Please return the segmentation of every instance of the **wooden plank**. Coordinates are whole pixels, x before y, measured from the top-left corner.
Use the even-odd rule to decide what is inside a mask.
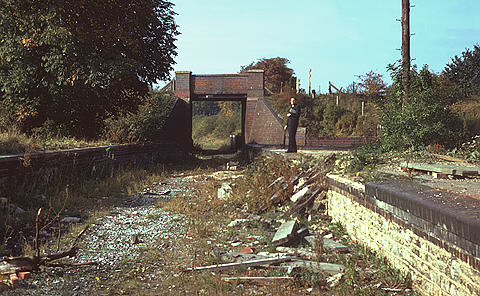
[[[286,276],[282,276],[280,277],[226,277],[222,278],[223,281],[228,282],[242,282],[258,284],[262,284],[280,282],[292,281],[295,279],[292,277]]]
[[[246,267],[259,266],[277,264],[290,261],[296,257],[283,257],[281,258],[272,258],[264,259],[230,263],[205,266],[184,269],[184,272],[196,271],[213,270],[222,270],[238,268]]]
[[[438,154],[433,154],[434,156],[443,160],[452,161],[452,162],[469,163],[464,159],[462,159],[454,157]]]

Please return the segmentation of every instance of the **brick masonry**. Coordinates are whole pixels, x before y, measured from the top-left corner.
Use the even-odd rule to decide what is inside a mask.
[[[330,175],[327,180],[329,186],[328,199],[328,211],[333,220],[342,224],[352,238],[387,258],[392,264],[403,272],[411,275],[415,289],[423,295],[480,295],[480,274],[479,253],[480,247],[477,237],[478,216],[472,217],[471,211],[462,209],[462,204],[448,202],[449,196],[441,199],[433,190],[418,185],[396,182],[360,184],[338,176]],[[467,201],[475,204],[477,209],[480,201]]]
[[[263,70],[254,70],[239,74],[227,74],[205,75],[193,75],[192,72],[184,71],[176,72],[175,93],[177,96],[183,99],[194,99],[197,97],[207,95],[219,95],[218,99],[221,100],[221,96],[236,95],[246,96],[248,98],[260,98],[264,96],[264,74]]]
[[[263,99],[259,99],[254,110],[251,114],[251,131],[249,135],[249,144],[257,144],[278,146],[283,144],[285,135],[285,144],[288,145],[288,135],[283,131],[284,123],[275,113],[268,103],[268,102]],[[296,140],[298,146],[305,146],[305,135],[306,129],[300,127],[297,131]]]
[[[188,102],[195,100],[219,100],[217,101],[228,100],[241,101],[243,106],[245,106],[245,130],[241,132],[245,134],[245,142],[248,143],[251,130],[252,121],[254,117],[254,112],[258,98],[264,97],[264,74],[263,70],[252,70],[245,73],[237,74],[194,75],[189,71],[182,71],[176,72],[175,86],[174,91],[177,96]],[[190,130],[189,134],[191,135],[191,114],[189,121]]]

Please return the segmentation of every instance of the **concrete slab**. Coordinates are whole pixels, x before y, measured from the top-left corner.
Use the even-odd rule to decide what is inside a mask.
[[[341,253],[345,252],[349,252],[349,248],[344,245],[333,240],[332,239],[324,238],[323,241],[323,247],[325,252],[337,252]]]
[[[278,246],[283,245],[287,243],[296,237],[296,233],[298,226],[296,220],[290,220],[283,223],[276,232],[272,241],[273,246]]]
[[[295,202],[302,197],[309,191],[310,188],[311,187],[307,186],[305,187],[299,191],[294,194],[290,199],[292,202]]]
[[[475,167],[462,166],[443,164],[434,164],[422,163],[412,162],[406,163],[408,162],[402,162],[401,165],[402,168],[405,167],[416,170],[429,172],[433,172],[437,174],[444,174],[458,176],[475,176],[480,175],[480,169]]]

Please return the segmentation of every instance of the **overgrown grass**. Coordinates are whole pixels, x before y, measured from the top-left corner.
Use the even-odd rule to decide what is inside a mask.
[[[33,135],[29,135],[22,133],[16,128],[10,128],[0,133],[0,155],[20,154],[39,151],[69,149],[73,148],[94,147],[108,145],[112,143],[105,140],[88,140],[76,139],[72,137],[60,136],[52,136],[47,138]]]
[[[226,149],[230,144],[230,135],[236,135],[241,133],[241,118],[239,110],[238,112],[233,112],[233,114],[227,115],[221,113],[216,115],[204,116],[195,116],[192,120],[192,137],[194,141],[201,149],[208,150],[213,150]]]

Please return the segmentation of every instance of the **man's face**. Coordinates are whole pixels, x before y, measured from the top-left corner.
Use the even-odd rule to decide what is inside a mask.
[[[291,98],[290,101],[291,105],[294,105],[296,101],[295,98]]]

